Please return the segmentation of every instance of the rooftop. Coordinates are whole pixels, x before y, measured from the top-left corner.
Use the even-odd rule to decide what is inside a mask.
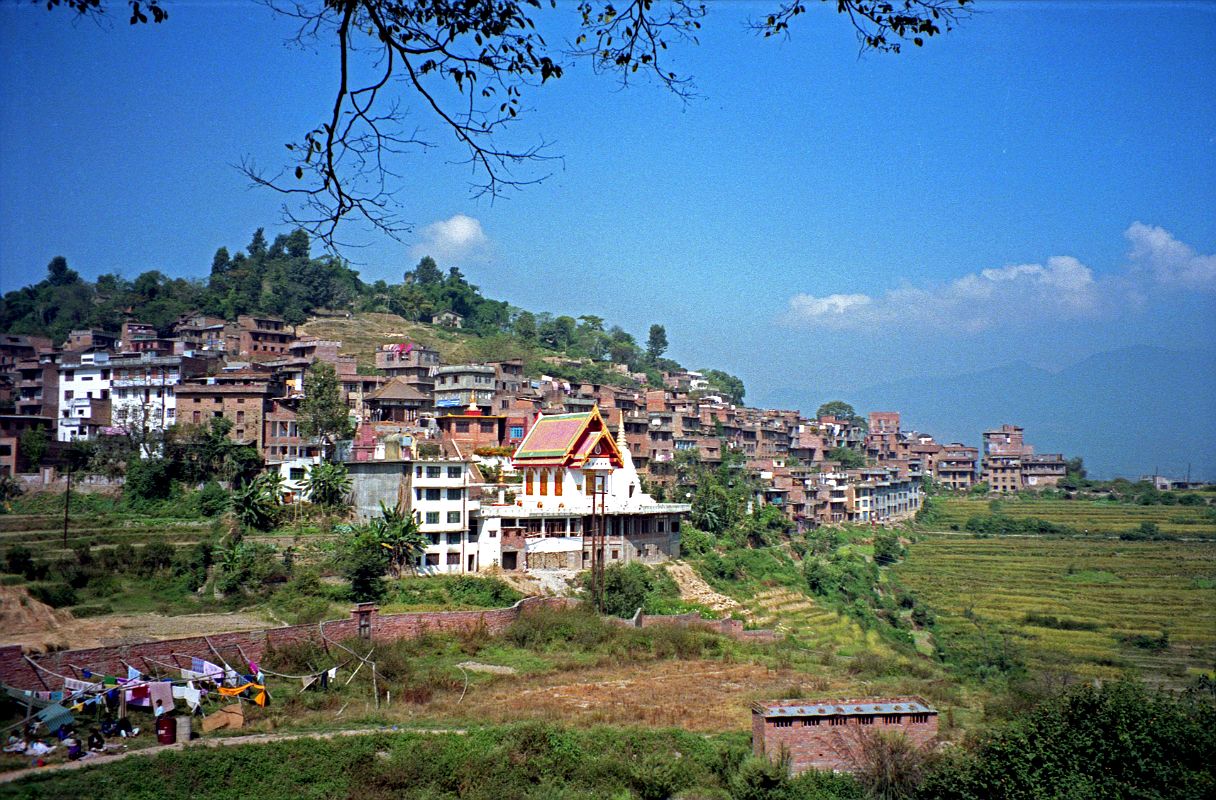
[[[767,717],[798,716],[818,717],[829,716],[912,713],[926,713],[937,714],[936,710],[919,697],[900,697],[898,698],[876,698],[813,700],[786,699],[753,704],[753,712]]]

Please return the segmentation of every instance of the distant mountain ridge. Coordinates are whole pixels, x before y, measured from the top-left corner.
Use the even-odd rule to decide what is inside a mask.
[[[1118,475],[1132,478],[1158,470],[1165,476],[1185,477],[1189,462],[1193,479],[1216,480],[1216,352],[1205,350],[1173,350],[1155,346],[1139,345],[1093,355],[1056,373],[1019,362],[961,375],[901,379],[844,394],[859,411],[900,410],[904,429],[927,432],[942,442],[958,441],[979,446],[982,431],[1006,423],[1022,425],[1037,452],[1083,456],[1092,477],[1109,478]],[[792,388],[772,395],[805,408],[817,408],[817,401]]]

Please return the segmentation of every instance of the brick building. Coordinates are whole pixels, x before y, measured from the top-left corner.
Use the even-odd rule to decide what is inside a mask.
[[[982,474],[990,492],[1007,493],[1054,486],[1066,476],[1066,465],[1062,454],[1035,454],[1034,447],[1025,443],[1023,428],[1014,425],[1005,424],[998,428],[983,432],[983,447]]]
[[[272,399],[282,396],[283,386],[280,380],[272,374],[247,369],[222,372],[215,376],[203,379],[186,381],[177,387],[178,422],[194,425],[207,425],[212,418],[226,417],[234,424],[229,435],[234,441],[255,446],[263,455],[267,455],[266,438],[271,426],[268,418],[272,409]]]
[[[783,700],[754,704],[752,718],[753,753],[758,757],[778,760],[788,754],[791,773],[798,774],[811,769],[850,772],[859,769],[863,738],[873,732],[902,732],[915,746],[926,748],[932,745],[938,733],[938,712],[918,697],[822,700]]]

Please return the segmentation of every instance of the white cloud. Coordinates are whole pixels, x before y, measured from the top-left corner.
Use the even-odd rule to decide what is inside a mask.
[[[434,222],[424,227],[420,233],[420,240],[410,248],[411,257],[418,258],[430,255],[443,267],[484,260],[489,256],[490,241],[478,220],[463,214],[457,214],[447,219]]]
[[[1216,255],[1200,255],[1191,247],[1177,240],[1166,230],[1157,226],[1150,226],[1137,221],[1128,228],[1124,235],[1133,245],[1129,257],[1134,267],[1145,271],[1161,285],[1206,290],[1216,290]]]
[[[1053,256],[1041,264],[1022,264],[983,269],[944,283],[923,288],[904,286],[893,288],[876,297],[859,293],[818,296],[802,292],[790,298],[785,319],[789,324],[840,330],[926,330],[974,333],[1000,325],[1032,325],[1141,310],[1149,300],[1149,289],[1182,288],[1216,289],[1216,257],[1200,255],[1159,227],[1152,227],[1136,222],[1124,233],[1133,246],[1125,272],[1097,278],[1091,269],[1072,256]],[[1155,287],[1146,288],[1144,279],[1136,279],[1147,273]]]

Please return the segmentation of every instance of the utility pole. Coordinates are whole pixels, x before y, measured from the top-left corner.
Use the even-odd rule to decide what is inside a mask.
[[[68,536],[72,477],[74,471],[69,462],[69,467],[67,471],[67,485],[65,494],[64,522],[63,527],[63,546],[66,551],[68,544]]]

